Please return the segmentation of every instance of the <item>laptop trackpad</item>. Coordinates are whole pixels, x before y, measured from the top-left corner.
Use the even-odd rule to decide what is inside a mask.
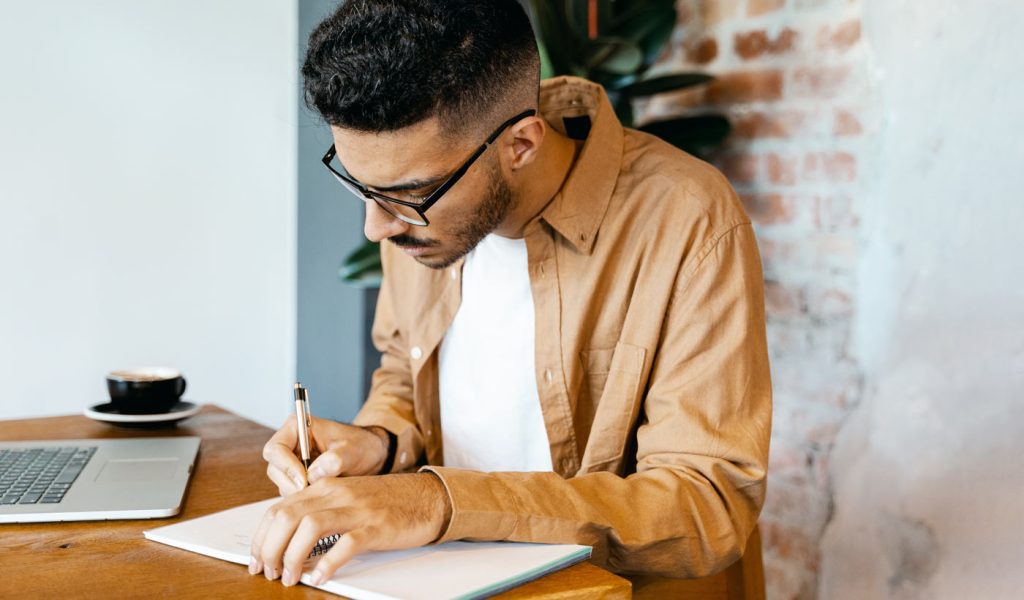
[[[154,458],[152,459],[120,459],[107,461],[95,481],[99,483],[112,482],[168,480],[173,478],[178,466],[179,458]]]

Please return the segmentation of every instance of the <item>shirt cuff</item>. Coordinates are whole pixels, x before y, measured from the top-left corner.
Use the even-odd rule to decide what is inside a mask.
[[[496,541],[508,539],[516,529],[521,513],[517,510],[513,494],[500,480],[486,473],[449,467],[425,466],[420,468],[419,472],[430,472],[440,478],[448,494],[451,505],[451,517],[447,527],[434,544],[455,540]]]

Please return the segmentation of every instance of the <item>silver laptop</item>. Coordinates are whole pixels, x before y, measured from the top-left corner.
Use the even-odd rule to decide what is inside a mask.
[[[0,523],[10,523],[155,518],[173,516],[179,512],[200,443],[199,437],[166,437],[109,440],[91,439],[0,442]]]

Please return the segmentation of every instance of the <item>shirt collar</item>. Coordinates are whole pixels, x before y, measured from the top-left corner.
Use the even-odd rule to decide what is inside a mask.
[[[579,252],[590,253],[606,211],[620,171],[623,147],[623,129],[603,88],[598,84],[577,77],[564,76],[542,81],[540,88],[540,114],[550,126],[569,137],[587,138],[561,189],[539,216],[568,241]]]

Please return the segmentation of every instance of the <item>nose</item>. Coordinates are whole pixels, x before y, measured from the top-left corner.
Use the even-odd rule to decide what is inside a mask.
[[[369,241],[379,242],[390,237],[402,234],[409,230],[411,225],[392,215],[379,206],[373,199],[363,199],[366,207],[364,226],[364,234]]]

